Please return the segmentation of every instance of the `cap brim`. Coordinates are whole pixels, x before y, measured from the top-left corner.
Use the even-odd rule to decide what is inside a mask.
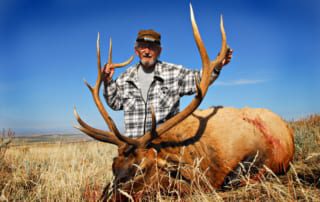
[[[160,41],[158,40],[157,40],[150,38],[139,38],[135,41],[139,42],[154,43],[160,45]]]

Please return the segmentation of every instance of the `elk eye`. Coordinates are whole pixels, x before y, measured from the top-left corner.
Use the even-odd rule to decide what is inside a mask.
[[[132,145],[129,145],[131,146],[127,146],[129,147],[125,149],[127,150],[124,151],[124,156],[126,156],[126,157],[133,153],[135,153],[135,151],[136,147]]]

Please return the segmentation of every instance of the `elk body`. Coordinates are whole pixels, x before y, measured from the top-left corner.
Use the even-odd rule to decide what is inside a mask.
[[[203,99],[211,82],[210,78],[214,68],[218,66],[227,54],[227,44],[222,19],[220,25],[222,36],[222,44],[220,53],[214,61],[210,61],[198,30],[193,14],[192,8],[190,5],[191,20],[195,41],[199,50],[202,62],[202,75],[200,81],[197,85],[197,95],[185,109],[161,125],[157,127],[155,114],[151,108],[153,122],[151,131],[138,138],[129,138],[121,134],[103,106],[99,96],[99,90],[104,76],[101,71],[99,36],[97,42],[98,70],[98,77],[94,88],[86,83],[100,112],[111,132],[94,128],[83,121],[75,110],[75,115],[80,125],[78,129],[97,140],[113,144],[118,146],[118,156],[114,159],[112,169],[115,177],[112,188],[113,199],[116,200],[124,197],[121,193],[125,192],[131,195],[136,196],[155,190],[165,191],[173,189],[183,193],[191,193],[193,187],[198,186],[205,188],[218,188],[232,184],[241,172],[246,174],[250,173],[253,179],[260,177],[268,168],[277,174],[286,172],[293,157],[294,149],[293,132],[280,117],[268,110],[247,108],[241,109],[217,107],[205,110],[196,110]],[[131,63],[132,57],[127,61],[120,64],[114,64],[115,67],[121,67]],[[112,63],[111,54],[112,45],[110,41],[109,58],[108,63]],[[103,199],[109,194],[105,190]]]

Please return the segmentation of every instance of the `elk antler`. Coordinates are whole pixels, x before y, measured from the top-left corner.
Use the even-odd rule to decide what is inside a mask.
[[[107,124],[109,128],[112,132],[103,131],[92,127],[85,123],[80,117],[74,108],[74,113],[76,118],[78,122],[81,126],[77,128],[88,135],[98,140],[105,142],[111,143],[119,146],[123,144],[121,140],[123,136],[121,134],[117,128],[113,121],[105,109],[100,99],[99,92],[102,81],[104,75],[101,70],[101,66],[100,45],[100,35],[98,32],[97,43],[97,60],[98,74],[96,82],[94,87],[91,87],[85,80],[85,83],[91,92],[96,105],[100,113]],[[122,63],[117,64],[113,64],[114,68],[122,67],[127,65],[134,59],[132,55],[128,60]],[[108,63],[111,64],[112,62],[112,42],[110,38],[109,56],[108,59]]]
[[[214,61],[210,61],[210,60],[203,42],[202,41],[194,16],[192,6],[190,3],[190,14],[194,37],[196,43],[201,57],[202,63],[202,74],[200,83],[197,83],[197,93],[195,97],[187,107],[182,111],[173,117],[168,120],[157,128],[156,131],[152,130],[153,131],[148,132],[141,137],[137,139],[127,139],[126,142],[134,145],[137,147],[145,147],[155,136],[159,136],[173,127],[179,123],[195,111],[202,101],[206,94],[209,86],[211,82],[211,76],[214,69],[220,65],[226,56],[228,47],[226,40],[226,36],[224,28],[222,15],[220,21],[220,27],[222,38],[222,43],[220,53]]]

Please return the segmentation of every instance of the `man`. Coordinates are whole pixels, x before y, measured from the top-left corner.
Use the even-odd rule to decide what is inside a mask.
[[[157,124],[161,124],[179,112],[180,98],[184,95],[190,95],[196,93],[196,76],[201,72],[187,69],[181,66],[164,62],[158,60],[161,52],[161,35],[157,32],[153,30],[140,30],[135,45],[135,53],[140,59],[139,63],[129,68],[115,80],[112,79],[114,72],[112,65],[106,64],[104,68],[105,77],[104,81],[105,87],[104,95],[107,102],[110,107],[115,110],[124,110],[125,134],[130,137],[137,137],[141,136],[146,132],[151,129],[152,118],[151,117],[151,107],[153,108],[156,116]],[[229,48],[227,56],[220,66],[213,71],[212,82],[218,77],[222,67],[230,62],[232,55],[232,50]]]

